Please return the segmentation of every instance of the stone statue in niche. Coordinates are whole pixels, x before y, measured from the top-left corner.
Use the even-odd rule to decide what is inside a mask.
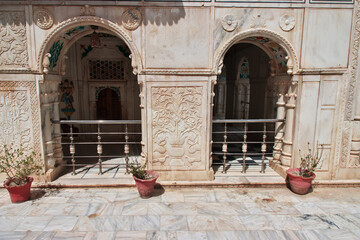
[[[61,110],[67,117],[69,121],[71,117],[71,116],[75,111],[74,107],[73,106],[73,93],[74,87],[73,82],[68,80],[69,79],[66,79],[60,83],[59,88],[60,92],[62,93],[61,100],[61,101],[65,103],[65,108],[62,108]]]

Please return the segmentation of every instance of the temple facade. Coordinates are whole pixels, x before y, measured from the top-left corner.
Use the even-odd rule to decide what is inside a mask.
[[[44,165],[46,182],[56,179],[63,170],[64,152],[61,135],[70,131],[56,123],[62,120],[104,120],[141,121],[140,154],[149,169],[159,171],[162,180],[214,180],[213,162],[235,159],[230,150],[241,156],[239,162],[244,164],[248,153],[260,152],[269,160],[269,165],[282,175],[287,168],[300,166],[300,152],[305,153],[308,147],[321,153],[322,161],[317,173],[317,179],[330,180],[360,179],[360,69],[359,65],[360,27],[360,3],[353,0],[247,0],[195,0],[189,1],[173,0],[85,1],[29,0],[25,1],[0,1],[0,143],[21,146],[40,154]],[[219,129],[217,125],[222,124],[221,131],[226,134],[217,141],[213,134]],[[231,131],[239,133],[238,138],[225,135]],[[89,130],[82,126],[77,126],[77,131]],[[236,142],[230,147],[229,140]]]

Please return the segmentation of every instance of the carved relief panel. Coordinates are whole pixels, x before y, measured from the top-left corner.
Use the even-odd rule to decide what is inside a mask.
[[[197,169],[204,169],[202,149],[202,139],[203,123],[205,119],[203,119],[203,112],[205,108],[203,105],[203,86],[192,86],[180,87],[176,86],[158,87],[153,86],[151,89],[151,103],[152,155],[152,165],[154,169],[172,170]]]
[[[26,67],[28,64],[27,41],[26,36],[26,31],[25,16],[24,12],[0,12],[0,68],[6,68],[14,66],[19,66]]]
[[[30,151],[34,150],[38,155],[40,152],[40,142],[39,135],[40,133],[38,117],[39,110],[37,107],[37,102],[35,84],[33,83],[17,83],[3,82],[0,86],[0,144],[5,144],[12,145],[15,147],[19,147],[21,142],[25,151]]]

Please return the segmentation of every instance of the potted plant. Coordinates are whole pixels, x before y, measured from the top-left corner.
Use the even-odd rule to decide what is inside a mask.
[[[23,150],[21,145],[19,149],[14,149],[10,148],[5,144],[1,152],[0,161],[0,173],[4,173],[8,176],[3,185],[8,191],[12,202],[17,203],[27,201],[30,197],[30,191],[31,185],[34,179],[29,175],[34,174],[39,174],[42,168],[41,166],[36,163],[36,155],[34,151],[29,154],[25,154]]]
[[[321,161],[322,151],[320,155],[318,151],[312,152],[312,149],[310,148],[310,144],[308,141],[308,152],[304,155],[301,154],[301,150],[299,150],[300,157],[301,159],[300,168],[291,168],[286,171],[289,184],[292,191],[298,194],[304,194],[308,193],[312,185],[312,181],[316,176],[314,172],[318,166]]]
[[[139,164],[136,159],[135,163],[130,163],[129,166],[129,173],[131,173],[132,174],[136,184],[139,193],[141,198],[147,198],[151,197],[154,190],[154,188],[156,181],[159,176],[159,174],[153,171],[146,170],[147,160],[144,165]]]

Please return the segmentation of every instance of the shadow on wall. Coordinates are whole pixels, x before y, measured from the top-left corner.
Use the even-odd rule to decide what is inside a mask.
[[[176,6],[175,6],[171,8],[155,8],[157,7],[151,8],[145,8],[144,11],[144,17],[143,21],[144,25],[154,25],[154,24],[158,26],[163,25],[167,25],[171,26],[177,24],[181,19],[185,18],[186,14],[182,2],[178,1],[176,1]],[[169,2],[167,1],[157,1],[160,2]]]

